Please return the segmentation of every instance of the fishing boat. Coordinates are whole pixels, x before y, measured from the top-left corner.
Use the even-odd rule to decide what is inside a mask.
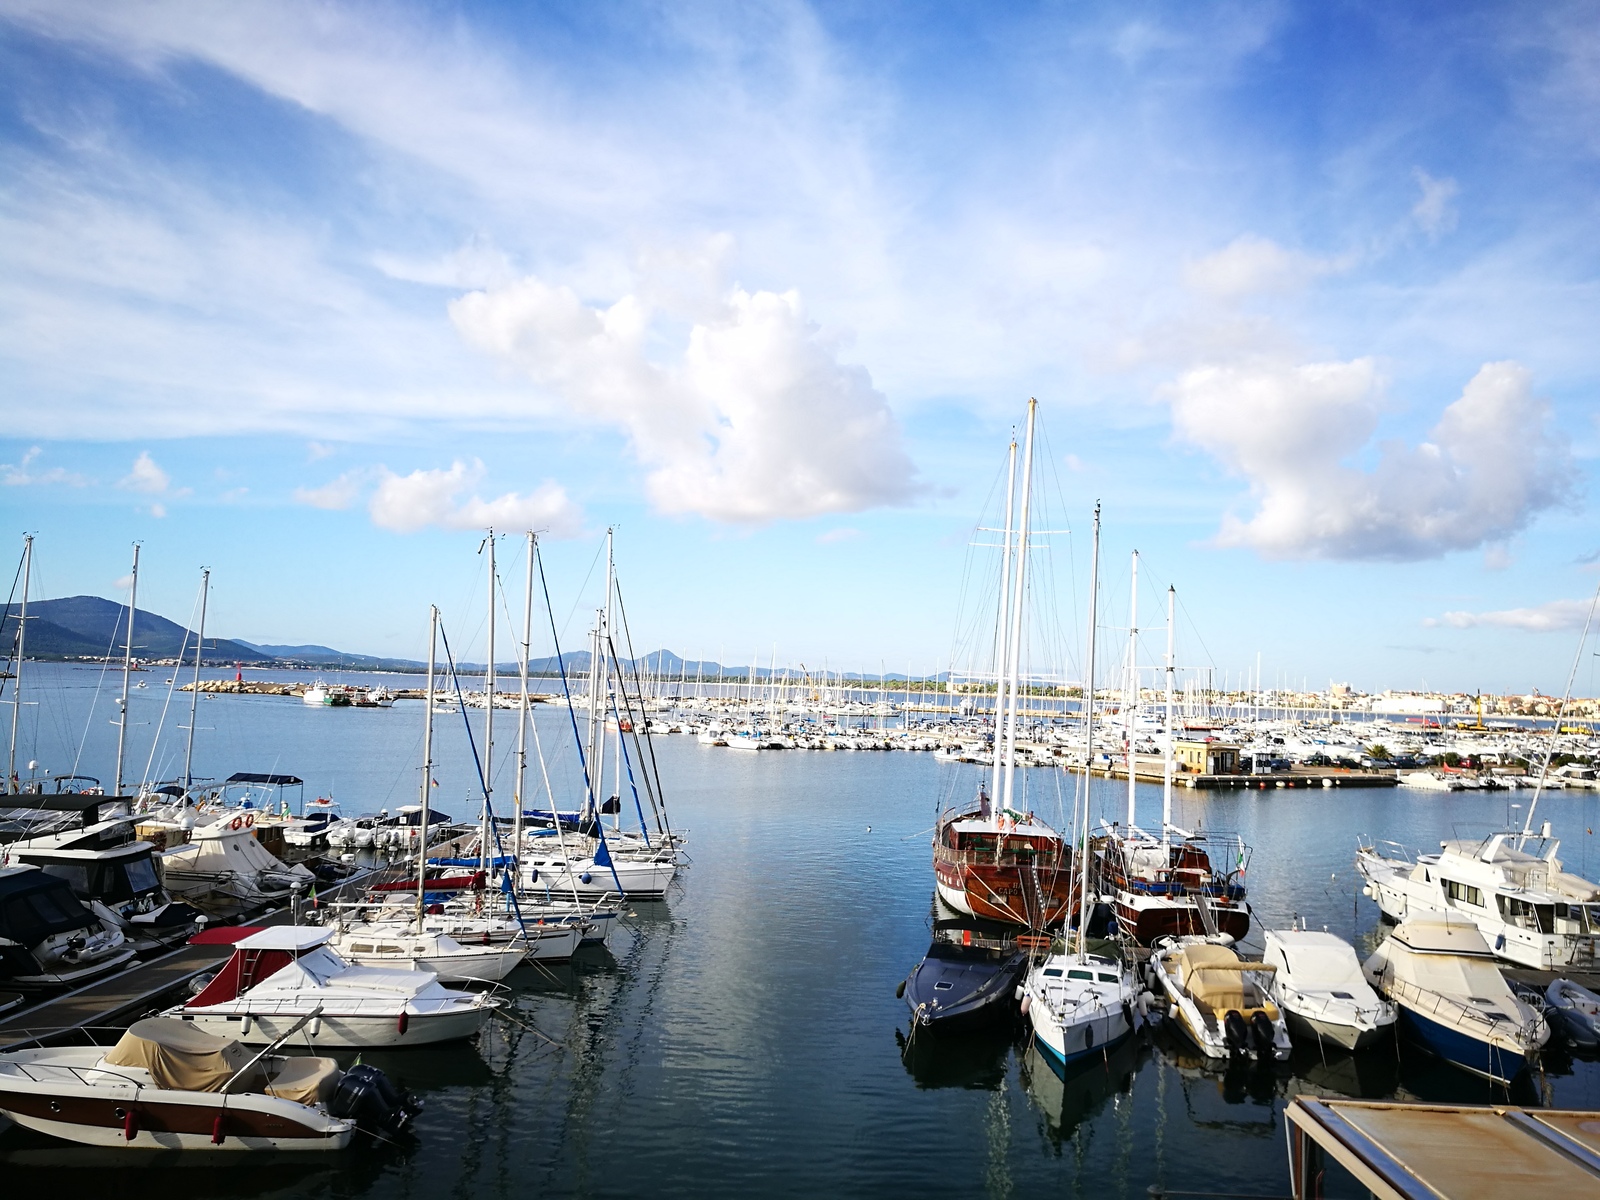
[[[1397,1014],[1395,1006],[1377,995],[1363,974],[1353,946],[1336,935],[1325,932],[1291,929],[1266,931],[1263,961],[1277,969],[1268,982],[1268,996],[1284,1010],[1291,1033],[1350,1051],[1361,1049],[1392,1033]]]
[[[926,954],[896,990],[910,1010],[913,1023],[918,1030],[939,1033],[959,1033],[996,1023],[1016,1015],[1016,985],[1027,964],[1028,954],[1005,930],[964,927],[938,929]]]
[[[66,880],[31,865],[0,867],[0,940],[10,944],[0,954],[5,986],[29,991],[80,986],[130,965],[137,953],[115,921],[97,915],[81,903]]]
[[[1041,929],[1067,920],[1072,894],[1072,855],[1060,834],[1041,818],[1019,806],[1015,790],[1018,739],[1020,727],[1021,662],[1030,542],[1033,457],[1037,402],[1030,399],[1022,465],[1019,515],[1014,523],[1013,506],[1018,503],[1016,441],[1011,443],[996,644],[997,692],[993,764],[970,806],[942,810],[936,823],[932,845],[933,868],[939,896],[954,912]]]
[[[1564,870],[1558,855],[1560,844],[1545,824],[1539,833],[1504,831],[1479,839],[1442,840],[1439,853],[1411,857],[1400,847],[1387,843],[1359,845],[1355,867],[1365,881],[1363,890],[1391,920],[1402,922],[1415,918],[1451,918],[1468,920],[1480,931],[1495,956],[1521,966],[1554,971],[1595,965],[1600,929],[1600,887]]]
[[[1266,980],[1277,969],[1269,963],[1243,959],[1229,943],[1201,938],[1166,939],[1156,946],[1148,964],[1156,985],[1169,1003],[1169,1015],[1183,1035],[1211,1059],[1249,1058],[1261,1063],[1288,1059],[1292,1047],[1282,1012],[1270,997]]]
[[[1499,971],[1490,948],[1474,924],[1459,917],[1418,917],[1401,923],[1364,964],[1364,974],[1378,992],[1398,1004],[1400,1030],[1424,1050],[1471,1072],[1507,1086],[1532,1065],[1551,1032],[1543,1016],[1516,995]]]
[[[257,1045],[271,1043],[302,1018],[308,1018],[301,1035],[313,1047],[368,1048],[428,1045],[472,1036],[504,1002],[486,995],[447,990],[432,971],[384,969],[352,965],[329,947],[334,929],[278,925],[264,929],[220,929],[201,936],[219,941],[238,935],[231,957],[196,996],[165,1014],[191,1023],[202,1030]]]
[[[335,1059],[250,1052],[236,1040],[209,1034],[172,1018],[146,1018],[133,1024],[114,1046],[54,1047],[0,1052],[0,1111],[25,1128],[79,1144],[138,1150],[335,1151],[346,1148],[359,1130],[390,1140],[408,1127],[421,1104],[401,1092],[376,1068],[361,1065],[343,1072]]]

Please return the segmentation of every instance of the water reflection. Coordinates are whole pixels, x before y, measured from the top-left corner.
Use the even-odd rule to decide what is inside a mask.
[[[1031,1042],[1019,1062],[1023,1085],[1043,1121],[1042,1132],[1056,1153],[1060,1153],[1063,1143],[1070,1141],[1081,1124],[1099,1111],[1112,1096],[1119,1094],[1131,1095],[1135,1075],[1142,1064],[1149,1061],[1151,1053],[1146,1037],[1137,1036],[1123,1041],[1101,1060],[1077,1064],[1062,1076]]]
[[[920,1089],[958,1088],[992,1090],[1001,1088],[1006,1080],[1011,1052],[1017,1038],[1017,1026],[1012,1023],[1000,1023],[989,1028],[976,1030],[964,1034],[944,1035],[920,1029],[910,1034],[897,1028],[895,1034],[905,1068]]]

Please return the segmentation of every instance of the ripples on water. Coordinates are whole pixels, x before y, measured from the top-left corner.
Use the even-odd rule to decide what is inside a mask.
[[[1413,1054],[1328,1058],[1300,1046],[1285,1070],[1220,1072],[1162,1033],[1064,1081],[1005,1035],[901,1048],[909,1023],[894,988],[928,946],[931,885],[928,833],[939,800],[971,793],[978,772],[909,753],[726,752],[677,736],[656,741],[675,824],[690,830],[692,865],[667,904],[645,905],[611,948],[550,969],[523,967],[512,978],[516,1017],[538,1030],[500,1023],[474,1044],[366,1056],[426,1098],[414,1146],[351,1152],[322,1163],[171,1156],[138,1169],[135,1156],[59,1148],[8,1133],[6,1178],[19,1192],[70,1177],[73,1187],[168,1200],[174,1183],[196,1196],[314,1196],[495,1200],[544,1196],[948,1195],[1141,1197],[1154,1182],[1192,1191],[1285,1192],[1284,1097],[1305,1089],[1463,1101],[1491,1100],[1488,1087]],[[1422,847],[1506,821],[1505,796],[1333,790],[1179,794],[1178,824],[1239,832],[1255,851],[1246,880],[1259,927],[1300,918],[1371,947],[1377,909],[1356,896],[1352,858],[1358,832]],[[323,711],[280,698],[221,698],[203,703],[198,768],[213,777],[239,770],[292,771],[308,779],[307,796],[333,790],[350,813],[410,802],[417,778],[420,708]],[[86,725],[94,738],[79,769],[110,776],[105,735],[85,715],[94,672],[58,671],[33,720],[37,758],[65,765]],[[1591,829],[1600,821],[1595,793],[1568,791],[1541,800],[1571,866],[1593,879],[1600,864]],[[460,816],[475,811],[460,725],[439,721],[439,806]],[[1552,1056],[1544,1091],[1560,1106],[1600,1107],[1600,1068]],[[1032,772],[1035,808],[1053,812],[1059,775]],[[1095,782],[1095,796],[1109,818],[1123,812],[1126,785]],[[540,713],[545,745],[566,747],[565,714]],[[1140,788],[1140,815],[1159,822],[1159,788]],[[155,722],[162,696],[136,696],[135,720]],[[556,787],[571,786],[573,767],[565,755],[555,768]],[[505,721],[496,751],[507,762],[513,720]],[[135,735],[140,768],[150,746]]]

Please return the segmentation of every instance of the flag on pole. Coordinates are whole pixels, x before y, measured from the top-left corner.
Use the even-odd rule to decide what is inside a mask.
[[[316,891],[314,884],[310,889],[309,898],[314,909],[318,907],[319,903]]]

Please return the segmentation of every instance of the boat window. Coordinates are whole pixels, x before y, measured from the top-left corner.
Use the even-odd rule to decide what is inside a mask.
[[[82,862],[50,862],[43,864],[43,870],[48,874],[66,881],[73,891],[81,895],[90,895],[89,864]]]
[[[939,981],[934,984],[934,990],[939,991],[950,990],[953,988],[953,984],[948,981]]]
[[[153,864],[149,857],[140,857],[126,862],[125,867],[128,881],[134,893],[138,894],[157,888],[159,883]]]
[[[0,910],[0,933],[23,946],[31,947],[54,935],[92,927],[94,920],[90,913],[76,900],[68,886],[61,884],[55,887],[10,897]]]
[[[350,946],[351,953],[369,953],[373,952],[373,946],[370,944],[355,943]]]
[[[1449,880],[1442,880],[1446,894],[1450,899],[1459,903],[1464,903],[1479,907],[1484,907],[1483,897],[1480,889],[1476,887]]]
[[[1115,974],[1099,973],[1098,978],[1099,982],[1110,983],[1114,984],[1118,982],[1118,978]]]
[[[1090,971],[1078,969],[1068,970],[1067,976],[1069,979],[1078,980],[1093,981],[1095,975]]]
[[[1046,968],[1043,972],[1044,977],[1049,977],[1058,978],[1062,976],[1063,972],[1061,968]]]
[[[1335,990],[1330,994],[1337,999],[1350,1000],[1354,998],[1352,994],[1347,992]]]

